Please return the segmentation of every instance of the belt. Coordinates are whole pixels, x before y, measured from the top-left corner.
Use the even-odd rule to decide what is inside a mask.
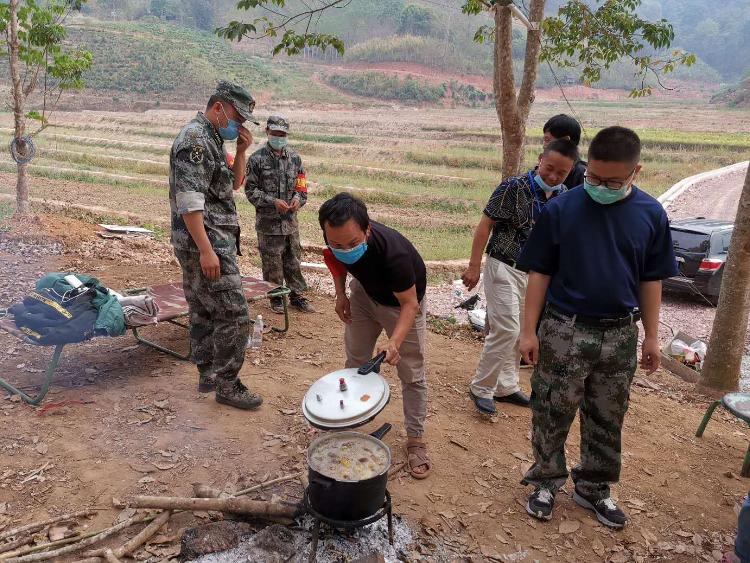
[[[517,268],[517,261],[508,258],[504,255],[498,253],[490,252],[488,255],[493,258],[508,265],[513,268]]]
[[[572,323],[591,327],[604,328],[620,328],[629,326],[634,324],[641,319],[641,312],[635,311],[626,316],[617,318],[602,318],[579,315],[572,315],[559,309],[553,305],[548,304],[546,309],[549,314],[558,319]]]

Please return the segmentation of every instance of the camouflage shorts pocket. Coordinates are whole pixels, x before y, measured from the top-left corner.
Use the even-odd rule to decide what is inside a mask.
[[[218,280],[209,281],[208,284],[209,291],[214,292],[218,292],[241,289],[241,276],[237,274],[226,275],[222,274]]]
[[[208,287],[209,291],[214,292],[241,289],[242,286],[240,273],[235,256],[230,256],[222,254],[218,254],[220,262],[220,268],[221,276],[218,280],[208,281]]]
[[[539,328],[539,365],[543,372],[554,373],[557,371],[556,367],[566,363],[567,359],[570,355],[576,332],[575,326],[545,314]]]

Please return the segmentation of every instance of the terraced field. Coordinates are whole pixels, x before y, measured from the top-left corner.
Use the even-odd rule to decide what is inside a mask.
[[[403,231],[429,260],[465,259],[469,255],[473,228],[484,203],[499,180],[499,137],[496,116],[491,110],[380,107],[357,111],[343,107],[338,110],[284,109],[293,126],[292,143],[303,156],[311,182],[310,204],[301,214],[303,240],[320,242],[315,210],[324,199],[341,190],[354,190],[369,203],[375,218]],[[30,168],[32,197],[133,213],[145,224],[155,226],[161,234],[168,218],[167,185],[169,148],[177,131],[191,116],[191,112],[155,111],[137,113],[86,112],[57,114],[54,125],[37,138],[38,154]],[[645,143],[644,172],[639,185],[656,196],[678,180],[698,172],[730,164],[745,158],[750,148],[750,116],[737,111],[665,101],[615,104],[579,102],[574,105],[587,128],[587,139],[601,126],[617,122],[638,129]],[[0,193],[14,193],[14,165],[6,154],[0,158]],[[540,124],[551,115],[568,109],[561,104],[537,103],[530,123]],[[242,193],[237,199],[245,234],[251,237],[254,212]],[[541,146],[541,128],[530,129],[526,161],[531,166]],[[1,114],[0,136],[10,139],[10,115]],[[258,143],[264,141],[261,128],[254,130]]]

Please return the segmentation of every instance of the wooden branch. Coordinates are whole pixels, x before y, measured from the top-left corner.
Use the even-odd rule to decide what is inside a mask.
[[[242,496],[264,489],[276,484],[289,481],[300,478],[303,472],[291,474],[271,480],[265,482],[223,497],[221,496],[224,491],[199,483],[194,484],[194,494],[200,498],[230,498]]]
[[[172,513],[169,511],[163,511],[154,520],[139,533],[124,544],[113,551],[113,555],[118,558],[130,555],[148,541],[152,537],[167,523]],[[83,554],[87,559],[82,560],[88,563],[101,563],[101,559],[106,557],[106,549],[100,549],[98,550],[90,551]]]
[[[248,515],[262,518],[292,520],[301,513],[301,507],[297,504],[282,502],[275,503],[236,498],[196,498],[137,496],[128,504],[136,508],[156,508],[168,510],[205,511],[216,511]]]
[[[74,553],[84,548],[99,542],[133,525],[150,519],[150,517],[143,518],[142,514],[131,518],[121,523],[104,530],[98,532],[94,532],[88,537],[77,543],[56,550],[30,554],[19,557],[14,557],[7,559],[7,563],[29,563],[57,558],[67,554]],[[45,546],[36,546],[38,552],[51,546],[52,543]]]
[[[28,535],[17,539],[17,540],[0,545],[0,553],[6,553],[14,550],[29,543],[33,540],[33,535]]]
[[[44,521],[29,524],[8,530],[0,533],[0,540],[24,533],[29,534],[34,533],[49,525],[63,521],[72,520],[79,517],[89,516],[94,514],[98,511],[89,509],[57,516]]]
[[[523,74],[518,96],[518,102],[520,117],[524,124],[528,116],[530,108],[535,96],[536,82],[538,74],[539,60],[542,32],[540,28],[535,31],[528,30],[527,35]],[[544,12],[545,0],[531,0],[529,11],[529,20],[533,23],[540,23],[544,16]]]
[[[104,554],[105,560],[109,563],[121,563],[119,559],[115,555],[111,549],[107,549]]]

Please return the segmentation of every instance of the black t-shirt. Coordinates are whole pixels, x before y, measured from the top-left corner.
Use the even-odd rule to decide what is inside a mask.
[[[394,293],[400,293],[416,285],[417,297],[421,303],[426,291],[426,267],[420,255],[408,239],[395,230],[376,222],[371,222],[371,233],[367,241],[368,249],[360,260],[350,265],[345,265],[348,271],[363,287],[366,292],[373,300],[382,305],[399,307],[400,305]]]
[[[662,280],[678,274],[667,215],[661,204],[651,196],[634,186],[631,193],[623,200],[607,205],[596,203],[582,187],[575,188],[550,201],[545,207],[530,236],[519,258],[519,269],[536,272],[551,276],[547,297],[548,302],[568,313],[603,318],[622,317],[639,307],[639,289],[642,282]]]
[[[568,189],[572,189],[583,184],[584,182],[584,175],[586,171],[587,167],[587,162],[582,160],[578,160],[574,165],[574,166],[569,174],[566,178],[563,183]]]

